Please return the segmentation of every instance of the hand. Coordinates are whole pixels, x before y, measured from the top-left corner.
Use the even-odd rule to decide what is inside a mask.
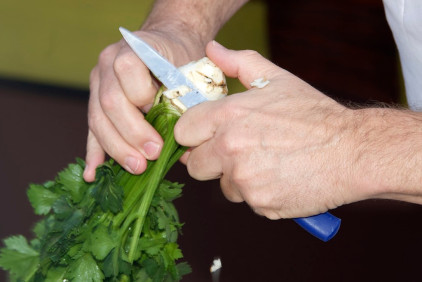
[[[151,106],[159,84],[154,79],[147,68],[123,40],[105,48],[100,55],[98,63],[91,72],[90,81],[90,96],[88,114],[89,131],[87,143],[86,166],[84,174],[84,179],[89,182],[95,180],[95,170],[98,165],[104,162],[106,152],[128,171],[135,174],[141,174],[146,168],[147,160],[153,160],[159,157],[163,142],[160,136],[149,123],[144,120],[143,112],[147,112]],[[181,65],[203,56],[202,46],[192,38],[154,31],[140,31],[135,32],[150,44],[177,66]]]
[[[355,127],[355,113],[326,96],[295,76],[271,63],[254,51],[229,51],[217,43],[213,42],[207,45],[207,56],[229,76],[238,78],[249,90],[217,101],[204,103],[188,110],[180,119],[175,128],[175,138],[180,144],[193,147],[191,151],[184,155],[183,159],[191,176],[199,180],[220,179],[222,191],[228,199],[234,202],[246,201],[255,212],[272,219],[308,216],[324,212],[340,205],[366,197],[359,189],[351,189],[351,183],[353,163],[347,162],[353,159],[353,131]],[[263,89],[251,88],[250,83],[261,76],[271,82]]]

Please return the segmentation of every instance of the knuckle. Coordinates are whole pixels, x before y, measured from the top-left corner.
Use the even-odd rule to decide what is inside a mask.
[[[240,51],[241,55],[245,57],[257,57],[257,56],[261,57],[261,55],[256,50],[252,50],[248,49],[246,50],[244,50]]]
[[[186,164],[189,175],[193,178],[197,180],[202,180],[201,174],[200,171],[201,165],[198,159],[194,158],[195,157],[190,157],[187,162],[187,164]]]
[[[266,191],[261,187],[254,185],[252,185],[247,187],[247,189],[243,189],[244,193],[245,201],[254,209],[270,210],[273,206],[272,200],[272,196]],[[244,180],[245,183],[248,183],[252,181]]]
[[[121,159],[120,158],[118,153],[120,152],[114,144],[106,143],[104,144],[103,145],[104,149],[110,157],[114,159],[120,163],[122,163]]]
[[[149,132],[143,128],[141,130],[142,125],[141,123],[127,122],[125,126],[126,126],[128,132],[130,132],[131,137],[127,137],[130,142],[131,140],[133,144],[136,148],[138,143],[140,144],[144,143],[144,140],[148,139],[147,136]],[[136,142],[133,141],[135,141],[136,139]]]
[[[231,202],[236,203],[242,202],[242,200],[234,193],[228,190],[222,189],[223,194],[226,199]]]
[[[237,140],[236,136],[235,136],[230,132],[226,132],[222,134],[221,135],[219,139],[220,143],[219,147],[222,152],[223,156],[224,155],[232,156],[239,152],[240,149]]]
[[[220,186],[224,196],[228,200],[236,203],[243,202],[244,200],[240,194],[241,193],[237,193],[235,189],[236,189],[232,184],[226,175],[223,175],[220,179]]]
[[[230,96],[224,99],[224,103],[222,103],[218,109],[217,117],[218,116],[223,116],[225,119],[230,118],[228,119],[233,119],[240,116],[244,113],[245,109],[242,105]]]
[[[99,63],[99,65],[107,64],[110,59],[114,57],[115,51],[115,47],[114,45],[110,45],[108,46],[100,52],[98,59]]]
[[[92,91],[92,83],[96,78],[97,80],[98,74],[98,66],[95,66],[91,71],[89,76],[90,84],[90,88]]]
[[[121,54],[116,57],[113,63],[113,68],[116,73],[122,73],[130,71],[134,66],[136,63],[136,62],[133,58],[130,53],[126,52],[126,53]]]
[[[224,103],[223,106],[217,114],[217,118],[223,119],[222,123],[228,124],[232,125],[229,128],[219,133],[217,141],[219,146],[218,147],[224,155],[234,156],[242,153],[250,142],[247,138],[242,138],[249,133],[244,131],[247,126],[245,123],[245,117],[249,115],[249,110],[241,105],[237,105],[234,101],[229,101],[228,103]]]
[[[123,142],[115,140],[113,141],[104,138],[103,137],[101,141],[101,145],[106,153],[112,158],[121,164],[124,164],[124,157],[130,154],[129,152],[131,151],[127,144]]]
[[[262,215],[271,220],[277,220],[283,217],[276,211],[272,210],[264,210],[266,211],[262,212]]]
[[[218,143],[217,150],[221,152],[219,153],[224,156],[227,156],[231,158],[235,158],[238,153],[240,153],[241,149],[237,138],[235,134],[231,132],[223,132],[225,133],[221,133],[218,139]]]
[[[262,59],[262,57],[260,53],[254,50],[242,50],[244,51],[240,51],[240,55],[243,59],[243,60],[249,64],[256,64],[256,62]]]
[[[100,119],[98,115],[90,111],[89,113],[88,111],[88,126],[90,129],[94,129],[96,128],[98,123]]]
[[[219,120],[223,123],[231,124],[235,123],[240,124],[251,114],[251,108],[246,105],[244,105],[240,102],[235,99],[237,97],[228,97],[220,101],[221,103],[218,108],[214,113],[215,117],[214,118]]]
[[[242,188],[242,191],[248,191],[249,184],[251,184],[249,181],[247,172],[243,169],[242,169],[240,165],[237,165],[233,167],[230,175],[230,182],[233,183],[234,186]]]
[[[119,103],[119,99],[117,94],[111,91],[108,90],[100,92],[100,99],[99,97],[101,107],[102,107],[105,112],[109,112],[114,110],[118,107]]]
[[[263,201],[260,194],[255,191],[254,190],[254,189],[249,191],[243,196],[245,197],[245,201],[254,209],[266,207],[266,205],[265,201]]]
[[[156,91],[155,87],[150,83],[146,83],[142,85],[142,88],[138,89],[140,90],[136,92],[136,95],[129,95],[128,98],[132,103],[139,107],[142,107],[152,103],[153,102],[153,98]]]
[[[129,133],[130,131],[130,136],[125,136],[126,139],[129,144],[133,147],[139,150],[142,150],[142,144],[144,144],[150,140],[152,139],[156,140],[154,135],[155,133],[150,130],[146,121],[141,119],[137,120],[133,121],[134,122],[129,122],[125,125],[127,129],[126,129]]]

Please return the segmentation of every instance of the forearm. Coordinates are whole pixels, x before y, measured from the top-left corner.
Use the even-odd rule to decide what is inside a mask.
[[[205,45],[214,38],[222,26],[229,20],[231,16],[245,4],[249,0],[214,0],[210,1],[202,0],[157,0],[151,12],[142,27],[143,30],[163,32],[170,32],[179,35],[184,34],[195,38],[204,50]]]
[[[355,166],[359,175],[354,175],[355,179],[359,180],[357,187],[361,187],[366,191],[369,198],[382,198],[402,200],[418,203],[422,203],[422,113],[393,109],[366,109],[357,111],[361,121],[356,129],[358,142],[355,147],[354,154]]]

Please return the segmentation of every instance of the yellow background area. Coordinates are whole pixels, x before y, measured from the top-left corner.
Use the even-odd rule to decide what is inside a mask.
[[[95,66],[100,52],[104,47],[121,39],[118,27],[123,26],[131,30],[135,30],[139,28],[152,6],[153,0],[101,1],[97,0],[51,1],[41,0],[37,1],[1,0],[0,5],[0,77],[85,89],[88,88],[90,70]],[[265,3],[260,1],[252,1],[243,7],[224,27],[218,35],[217,40],[227,47],[235,49],[254,49],[268,57],[266,8]],[[236,92],[240,89],[238,84],[229,81],[230,93]]]

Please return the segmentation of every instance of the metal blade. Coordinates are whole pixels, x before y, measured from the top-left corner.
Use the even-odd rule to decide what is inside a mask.
[[[193,90],[178,99],[188,108],[208,100],[201,93],[192,83],[192,82],[183,75],[174,65],[169,62],[147,43],[128,30],[122,27],[119,28],[119,29],[124,38],[131,48],[156,77],[169,89],[174,89],[181,86],[186,86]]]

